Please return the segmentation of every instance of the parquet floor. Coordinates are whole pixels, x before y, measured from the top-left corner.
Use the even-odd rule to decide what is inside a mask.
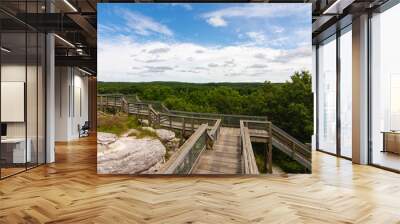
[[[7,179],[0,181],[0,223],[143,223],[353,223],[400,223],[400,175],[368,166],[351,165],[351,162],[318,152],[313,152],[313,175],[281,175],[254,177],[193,177],[187,178],[163,177],[100,176],[96,174],[96,146],[94,138],[88,138],[83,141],[57,145],[57,163],[40,167]]]

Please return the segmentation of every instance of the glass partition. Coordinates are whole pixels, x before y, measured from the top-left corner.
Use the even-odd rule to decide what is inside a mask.
[[[318,149],[324,151],[331,153],[336,153],[336,83],[336,36],[333,36],[318,46],[318,90],[319,96],[318,101],[318,112],[319,116],[318,129]]]
[[[0,12],[0,45],[1,49],[0,66],[0,88],[1,92],[0,103],[1,138],[0,151],[0,179],[29,169],[45,162],[45,56],[45,35],[11,16]],[[4,6],[10,9],[14,9],[19,13],[29,12],[30,13],[42,12],[43,8],[38,6],[43,5],[43,1],[26,2],[20,1],[16,5],[15,2],[1,2],[0,6]]]
[[[345,29],[341,31],[340,42],[340,123],[340,129],[341,127],[340,136],[340,144],[341,142],[340,151],[341,155],[348,158],[352,158],[352,38],[351,25]]]
[[[371,135],[372,145],[371,162],[376,165],[396,170],[400,170],[400,92],[400,66],[398,54],[400,51],[400,33],[398,30],[398,21],[400,21],[400,3],[384,12],[373,16],[371,20],[372,58],[371,89],[371,119]]]
[[[1,65],[1,107],[0,105],[1,115],[2,134],[1,141],[1,157],[2,163],[1,172],[2,178],[26,170],[26,162],[30,162],[31,156],[31,151],[27,149],[27,132],[25,107],[26,87],[26,76],[27,74],[26,59],[27,54],[26,49],[26,32],[3,33],[1,35],[1,44],[2,48]]]

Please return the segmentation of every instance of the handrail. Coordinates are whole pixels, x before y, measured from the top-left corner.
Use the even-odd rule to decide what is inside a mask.
[[[170,113],[170,110],[166,107],[164,103],[161,103],[161,106],[164,111],[168,113]]]
[[[273,126],[272,132],[274,141],[279,141],[280,146],[281,145],[283,144],[287,149],[291,151],[291,157],[295,158],[299,162],[305,166],[309,169],[311,169],[311,147],[308,146],[302,143],[277,127]]]
[[[150,125],[156,126],[160,125],[160,118],[159,113],[155,110],[154,109],[152,105],[150,104],[148,105],[149,119]]]
[[[207,113],[191,112],[174,110],[170,110],[169,109],[170,113],[177,114],[193,116],[198,116],[207,117],[218,118],[222,120],[222,125],[226,127],[235,127],[239,128],[240,126],[239,121],[247,119],[248,120],[255,120],[266,121],[268,117],[258,116],[243,115],[223,114]]]
[[[213,127],[209,132],[209,134],[213,139],[214,141],[218,139],[220,127],[221,127],[221,119],[218,119],[215,123]]]
[[[247,132],[251,142],[251,136],[260,137],[259,134],[251,134],[249,129],[261,130],[267,132],[265,133],[261,132],[261,137],[267,139],[267,148],[266,155],[267,155],[265,163],[267,172],[272,174],[272,133],[271,135],[272,129],[271,130],[272,123],[269,121],[263,121],[245,120],[241,120],[241,126],[242,124],[245,128],[245,132]],[[255,153],[252,150],[251,153]],[[252,127],[249,126],[252,124]],[[254,126],[254,125],[258,125],[259,126]]]
[[[202,124],[178,150],[164,165],[160,170],[159,173],[164,174],[190,174],[193,168],[197,163],[201,153],[206,147],[206,136],[208,124]]]
[[[240,124],[241,145],[242,154],[243,166],[243,170],[244,174],[259,174],[259,172],[251,143],[251,141],[249,131],[247,127],[245,127],[244,123],[241,119]]]
[[[256,116],[246,115],[228,114],[222,114],[212,113],[194,112],[183,111],[175,110],[170,110],[171,113],[191,114],[194,115],[214,116],[218,117],[223,116],[227,116],[239,118],[241,117],[246,118],[253,118],[261,120],[267,120],[267,117],[263,116]]]
[[[296,138],[293,137],[289,134],[280,128],[273,124],[272,125],[273,134],[275,132],[280,134],[284,136],[286,137],[284,138],[286,138],[300,146],[302,148],[306,149],[310,149],[310,154],[311,152],[311,147],[310,147],[296,139]]]
[[[220,132],[221,123],[221,119],[218,119],[215,123],[214,125],[208,133],[207,145],[207,149],[213,149],[213,147],[214,143],[218,140]]]
[[[163,116],[168,116],[178,118],[193,119],[197,120],[210,121],[216,121],[221,119],[211,118],[198,117],[190,116],[185,116],[173,114],[163,113],[158,113],[162,116],[165,115]]]

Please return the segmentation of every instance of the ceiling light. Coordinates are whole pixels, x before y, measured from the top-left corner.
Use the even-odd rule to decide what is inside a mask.
[[[82,69],[78,67],[78,71],[79,70],[84,73],[90,76],[93,75],[87,71]]]
[[[75,48],[75,45],[74,45],[70,42],[60,36],[56,34],[53,35],[68,45],[74,48]]]
[[[10,53],[12,51],[6,48],[2,47],[1,46],[1,51],[3,51],[7,53]]]
[[[78,12],[78,11],[68,0],[64,0],[64,3],[68,5],[74,12]]]
[[[356,0],[337,0],[325,10],[324,11],[322,14],[326,15],[329,14],[342,14],[344,9],[346,8],[354,2]]]

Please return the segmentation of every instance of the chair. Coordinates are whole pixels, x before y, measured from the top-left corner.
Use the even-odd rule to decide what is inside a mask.
[[[89,135],[90,125],[89,121],[85,121],[84,125],[81,128],[79,124],[78,126],[79,132],[79,138],[84,137],[90,136]]]

